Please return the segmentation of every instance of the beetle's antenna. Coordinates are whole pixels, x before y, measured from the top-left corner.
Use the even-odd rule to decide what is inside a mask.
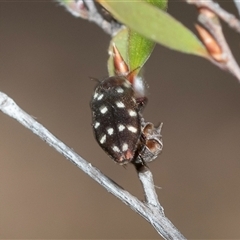
[[[100,83],[102,81],[94,77],[90,77],[89,76],[90,80],[95,81],[98,83]]]

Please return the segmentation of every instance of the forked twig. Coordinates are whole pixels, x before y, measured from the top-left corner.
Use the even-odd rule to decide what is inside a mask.
[[[39,123],[23,110],[10,98],[4,93],[0,92],[0,109],[2,112],[15,119],[24,126],[40,137],[44,141],[77,166],[107,190],[148,221],[164,239],[176,239],[180,240],[185,239],[183,236],[168,219],[164,216],[162,208],[158,201],[154,186],[151,171],[147,168],[139,169],[138,173],[144,189],[146,202],[142,202],[121,187],[112,180],[106,176],[84,159],[49,132],[46,128]]]

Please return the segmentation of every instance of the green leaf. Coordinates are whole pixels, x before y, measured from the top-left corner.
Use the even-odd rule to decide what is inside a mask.
[[[167,6],[168,2],[167,0],[144,0],[147,2],[165,11],[167,10]]]
[[[198,55],[206,58],[209,54],[201,42],[194,34],[183,25],[168,14],[154,6],[146,2],[142,1],[134,2],[136,1],[124,1],[114,0],[110,1],[106,0],[98,0],[115,18],[126,25],[131,29],[137,32],[147,38],[151,40],[161,44],[171,49],[183,52],[185,53]]]
[[[125,62],[128,64],[130,72],[137,69],[136,73],[140,71],[142,67],[149,57],[154,47],[155,43],[143,37],[137,33],[126,28],[125,28],[120,31],[119,31],[115,37],[111,40],[109,48],[109,52],[112,52],[112,44],[114,43],[118,49]],[[113,56],[110,54],[108,61],[108,70],[109,76],[113,76],[114,74]]]
[[[152,41],[146,38],[134,31],[130,30],[129,29],[128,42],[128,49],[129,63],[130,71],[132,71],[138,68],[140,69],[137,72],[141,70],[140,68],[143,66],[151,54],[155,45],[156,44]]]
[[[136,73],[139,72],[147,60],[150,56],[154,48],[155,44],[156,43],[143,36],[137,32],[131,29],[129,29],[128,45],[128,49],[129,63],[130,71],[136,70]],[[147,2],[163,10],[167,10],[167,0],[144,0]]]

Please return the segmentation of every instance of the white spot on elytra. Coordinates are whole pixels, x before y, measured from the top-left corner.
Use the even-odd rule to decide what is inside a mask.
[[[120,152],[120,149],[116,146],[114,146],[112,147],[113,151],[118,152]]]
[[[123,88],[119,87],[115,90],[119,93],[123,93],[124,92]]]
[[[132,126],[127,126],[128,130],[134,133],[138,132],[137,131],[137,128],[136,128]]]
[[[122,146],[122,151],[124,151],[128,150],[128,144],[126,143],[125,142]]]
[[[101,144],[105,143],[106,139],[106,135],[104,134],[99,141],[100,141]]]
[[[123,102],[119,101],[117,101],[116,104],[118,108],[124,108],[125,106]]]
[[[100,112],[103,114],[105,114],[108,110],[109,109],[105,106],[101,106],[100,108]]]
[[[97,100],[101,100],[102,99],[104,95],[102,94],[100,94],[97,99]]]
[[[112,135],[114,131],[114,129],[112,128],[108,128],[107,131],[109,135]]]
[[[95,91],[93,98],[96,99],[98,97],[98,93],[96,92]]]
[[[131,117],[137,116],[137,115],[136,111],[134,111],[130,109],[131,110],[128,110],[130,116],[133,116]]]
[[[99,122],[95,122],[94,127],[96,130],[100,125],[100,123]]]
[[[120,125],[119,123],[118,128],[120,132],[124,130],[125,128],[125,126],[121,124]]]

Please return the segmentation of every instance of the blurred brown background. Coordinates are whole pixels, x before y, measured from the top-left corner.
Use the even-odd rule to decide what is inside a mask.
[[[178,53],[164,48],[158,45],[148,62],[145,71],[145,77],[149,85],[149,102],[144,113],[146,119],[155,123],[163,122],[164,151],[156,161],[150,164],[155,180],[155,184],[163,189],[156,189],[167,216],[188,239],[240,238],[240,101],[240,85],[236,79],[203,59]],[[114,163],[100,148],[95,141],[92,133],[89,103],[95,84],[88,76],[102,78],[107,76],[106,61],[108,57],[107,50],[110,37],[94,24],[73,17],[55,2],[18,1],[14,2],[0,2],[0,89],[11,97],[26,111],[34,117],[65,143],[111,178],[133,194],[143,200],[143,193],[134,168],[129,165],[126,169]],[[129,239],[136,238],[141,239],[160,238],[150,224],[114,197],[75,166],[14,120],[0,112],[0,238],[59,238],[66,239],[101,238],[105,239],[122,238]],[[196,18],[196,9],[183,3],[174,1],[169,4],[169,12],[192,29]],[[236,58],[240,59],[240,37],[224,25],[226,34]],[[223,7],[236,14],[232,1],[220,3]]]

